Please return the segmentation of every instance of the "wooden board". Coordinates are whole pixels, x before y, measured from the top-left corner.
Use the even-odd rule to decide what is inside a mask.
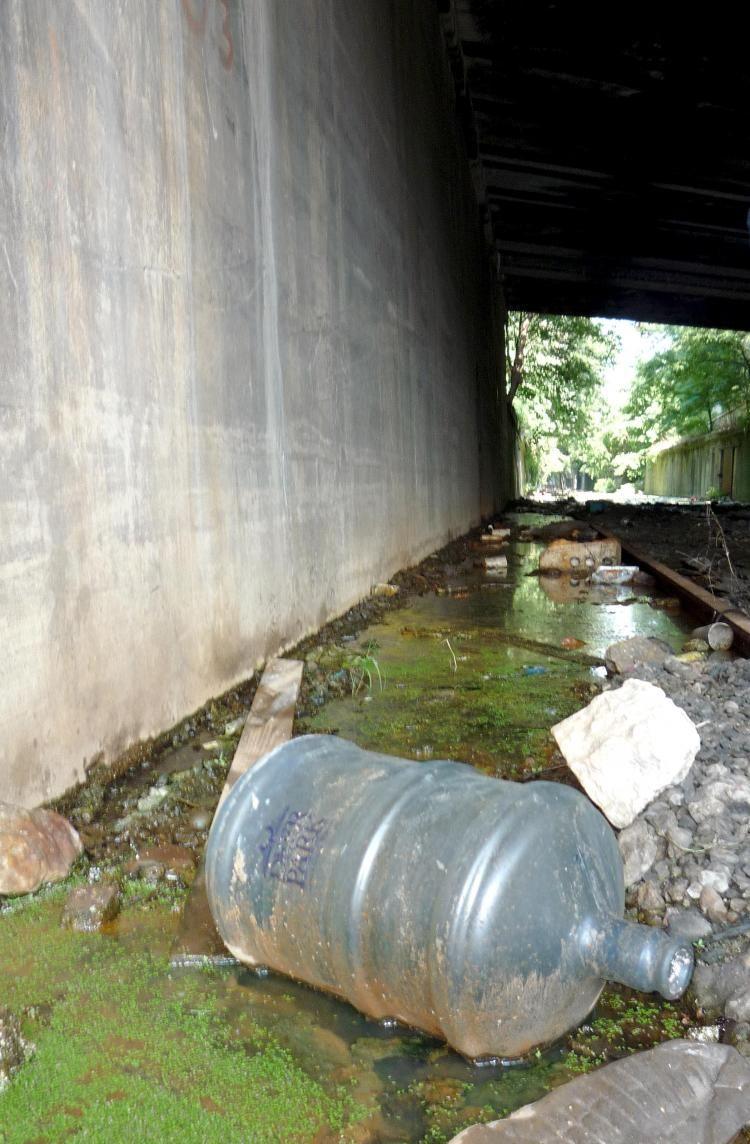
[[[289,659],[272,659],[266,666],[238,745],[217,806],[217,811],[236,782],[255,762],[291,737],[295,710],[304,665],[301,661]],[[184,908],[182,921],[171,952],[172,966],[183,966],[230,963],[234,960],[226,949],[214,925],[206,893],[204,868],[202,863]]]

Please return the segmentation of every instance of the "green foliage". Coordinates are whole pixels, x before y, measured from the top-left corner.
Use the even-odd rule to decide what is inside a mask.
[[[730,413],[741,423],[750,421],[750,336],[741,332],[671,326],[663,328],[663,346],[639,367],[626,411],[631,421],[631,437],[638,449],[643,450],[671,434],[683,436],[705,433],[715,428],[718,415]]]
[[[586,459],[587,443],[600,416],[600,392],[603,370],[614,359],[619,340],[594,320],[584,317],[510,313],[506,323],[507,399],[515,408],[526,444],[540,460],[526,466],[527,473],[543,480],[551,472],[576,466]]]
[[[352,695],[357,695],[366,682],[369,690],[372,691],[374,680],[377,679],[381,691],[383,690],[384,682],[377,659],[374,654],[378,647],[377,641],[370,639],[361,652],[345,658],[344,665],[349,674],[351,686]]]

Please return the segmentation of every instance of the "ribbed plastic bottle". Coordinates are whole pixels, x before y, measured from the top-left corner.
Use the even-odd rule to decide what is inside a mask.
[[[206,853],[207,892],[215,921],[228,948],[243,964],[268,967],[344,998],[375,1019],[393,1019],[443,1038],[469,1058],[513,1058],[559,1037],[587,1017],[607,979],[676,999],[689,984],[693,949],[653,928],[622,921],[624,898],[622,866],[614,833],[590,800],[567,786],[543,782],[517,784],[484,777],[468,766],[445,760],[419,763],[368,752],[342,739],[318,735],[298,738],[273,751],[240,778],[216,814]]]

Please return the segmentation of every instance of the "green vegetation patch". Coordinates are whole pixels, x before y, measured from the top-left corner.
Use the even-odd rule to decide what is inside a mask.
[[[60,892],[0,918],[0,996],[25,1019],[25,1034],[36,1046],[34,1055],[0,1096],[0,1142],[7,1144],[75,1139],[84,1141],[157,1140],[185,1144],[244,1139],[256,1142],[309,1141],[322,1129],[337,1133],[364,1114],[343,1088],[325,1091],[267,1029],[252,1020],[229,1022],[221,1004],[220,972],[170,974],[163,933],[171,934],[174,924],[163,904],[144,912],[145,932],[152,931],[158,953],[108,935],[83,935],[59,929]]]
[[[363,646],[362,662],[366,659],[369,674],[358,673],[352,695],[329,703],[305,728],[311,731],[334,731],[368,749],[420,759],[447,757],[470,763],[485,773],[512,778],[548,766],[554,747],[548,728],[583,705],[580,690],[589,673],[578,663],[567,663],[559,652],[553,656],[493,639],[492,633],[479,629],[421,628],[404,626],[398,634],[380,627],[378,644],[371,636]],[[347,661],[360,662],[354,650]]]

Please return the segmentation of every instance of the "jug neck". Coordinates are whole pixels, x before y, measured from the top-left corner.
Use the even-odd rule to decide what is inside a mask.
[[[659,929],[610,916],[599,915],[585,919],[578,928],[576,936],[576,947],[585,968],[602,979],[617,982],[644,992],[658,992],[667,1000],[675,1000],[683,994],[691,979],[694,958],[692,946],[683,940],[672,938]]]

